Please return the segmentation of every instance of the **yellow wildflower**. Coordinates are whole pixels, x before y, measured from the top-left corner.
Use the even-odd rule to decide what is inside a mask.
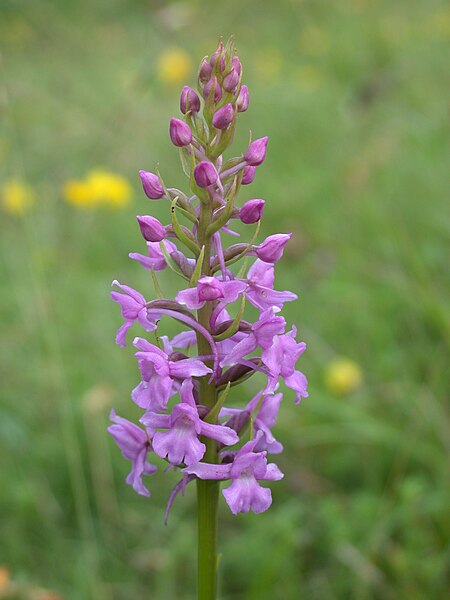
[[[12,179],[6,182],[1,189],[2,205],[5,212],[15,216],[22,216],[31,208],[35,201],[35,194],[32,188],[27,184],[19,180]]]
[[[65,183],[63,190],[63,193],[65,198],[69,203],[79,207],[89,207],[93,205],[90,192],[88,182],[81,180],[70,180]]]
[[[177,85],[186,81],[190,76],[193,70],[193,63],[189,54],[184,50],[177,48],[173,48],[165,51],[157,58],[157,71],[158,77],[164,84],[173,85]]]
[[[120,207],[127,204],[130,200],[132,195],[130,183],[122,176],[106,171],[97,169],[93,170],[88,173],[87,182],[89,186],[92,196],[98,204],[106,204],[112,207]]]
[[[352,360],[347,358],[339,358],[330,362],[325,369],[325,384],[329,392],[339,395],[344,395],[356,390],[360,387],[363,381],[363,376],[362,371],[358,364]]]
[[[97,169],[89,172],[86,178],[82,180],[69,180],[65,185],[63,191],[66,200],[72,205],[83,208],[95,208],[102,205],[114,208],[119,208],[125,205],[130,201],[132,193],[131,187],[128,181],[121,176],[101,169]]]

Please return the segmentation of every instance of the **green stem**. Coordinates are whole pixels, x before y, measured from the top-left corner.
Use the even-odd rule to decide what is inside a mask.
[[[202,480],[197,479],[198,528],[198,600],[215,600],[217,589],[217,545],[219,482]]]
[[[197,479],[198,514],[198,600],[215,600],[217,591],[217,545],[219,482]],[[205,246],[202,268],[202,275],[210,275],[210,257],[211,253],[210,240],[207,230],[212,218],[212,209],[210,203],[201,203],[200,216],[197,237],[200,247]],[[210,375],[205,375],[200,381],[200,403],[212,409],[216,403],[217,397],[217,390],[214,382],[209,383]],[[218,459],[216,441],[203,437],[202,441],[206,446],[206,450],[203,460],[209,463],[217,463]],[[207,302],[198,312],[198,322],[210,331],[211,303]],[[210,353],[209,343],[203,336],[197,333],[198,350],[200,355]],[[212,361],[205,363],[212,368]]]

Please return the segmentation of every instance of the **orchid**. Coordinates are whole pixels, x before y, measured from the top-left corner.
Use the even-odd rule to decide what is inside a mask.
[[[116,336],[116,343],[124,347],[126,344],[126,333],[136,320],[147,331],[151,331],[156,329],[156,325],[149,321],[147,317],[146,302],[144,296],[129,286],[122,285],[114,279],[113,284],[120,288],[125,293],[120,293],[115,291],[111,292],[111,298],[120,304],[125,322],[119,329]]]
[[[126,479],[126,483],[130,484],[139,495],[150,496],[150,492],[144,485],[142,481],[142,476],[152,474],[157,471],[157,467],[147,462],[147,455],[150,450],[150,444],[147,434],[135,424],[123,418],[116,415],[112,409],[110,417],[114,424],[108,427],[108,431],[112,436],[121,450],[124,457],[133,463],[132,469]]]
[[[239,441],[239,437],[233,429],[225,426],[208,423],[200,419],[193,394],[193,384],[191,379],[185,379],[180,390],[180,403],[176,404],[170,415],[153,412],[149,411],[142,416],[141,421],[146,427],[154,430],[158,428],[168,429],[164,432],[156,432],[153,437],[152,442],[155,453],[163,458],[167,457],[170,463],[177,465],[183,463],[187,465],[195,464],[203,458],[206,448],[205,444],[199,441],[200,435],[213,439],[225,445],[233,445]]]
[[[271,490],[261,486],[257,481],[275,481],[283,478],[283,474],[274,463],[267,464],[266,452],[253,452],[260,439],[261,435],[257,434],[255,438],[245,444],[235,455],[233,463],[217,465],[200,462],[184,469],[185,473],[195,475],[201,479],[212,480],[226,480],[231,479],[231,485],[223,490],[223,494],[233,514],[252,511],[256,513],[261,513],[268,509],[272,502]]]
[[[280,480],[284,476],[276,465],[267,461],[267,454],[279,454],[284,448],[273,434],[283,397],[280,382],[292,391],[296,404],[308,394],[306,376],[295,365],[307,346],[296,340],[295,326],[287,332],[286,320],[280,313],[285,303],[297,299],[295,292],[274,290],[276,264],[281,260],[292,233],[272,234],[258,244],[257,240],[266,201],[255,197],[237,203],[242,187],[251,184],[266,157],[268,137],[256,138],[235,157],[224,159],[224,153],[232,144],[239,114],[249,108],[249,88],[242,83],[243,69],[231,39],[225,46],[221,41],[211,57],[202,61],[198,73],[198,92],[185,84],[180,97],[181,118],[173,117],[168,128],[171,141],[178,148],[189,191],[168,187],[161,174],[143,170],[139,172],[146,198],[168,203],[170,217],[166,226],[144,209],[137,219],[147,253],[131,252],[128,256],[145,269],[156,291],[151,297],[114,280],[111,298],[120,305],[124,321],[116,334],[116,342],[124,348],[128,329],[139,325],[144,332],[133,341],[141,379],[131,392],[132,401],[142,410],[138,425],[111,413],[112,425],[107,429],[133,467],[126,481],[141,495],[150,495],[141,478],[157,469],[146,460],[149,453],[182,475],[169,497],[166,517],[175,498],[192,481],[196,481],[198,497],[199,600],[216,599],[217,562],[216,533],[220,482],[227,482],[222,493],[232,513],[265,512],[273,501],[268,483]],[[157,274],[168,267],[183,280],[174,297],[165,298]],[[253,377],[260,384],[257,392],[249,402],[233,392],[237,385]],[[171,318],[182,328],[171,339],[162,331],[163,320]],[[247,240],[231,224],[251,232]],[[236,243],[225,245],[226,236],[234,236]]]
[[[210,368],[205,365],[201,360],[193,358],[174,360],[161,349],[142,338],[135,338],[133,343],[140,351],[135,354],[142,375],[142,382],[132,391],[132,399],[142,408],[153,408],[164,410],[177,382],[193,376],[201,376],[211,372]]]

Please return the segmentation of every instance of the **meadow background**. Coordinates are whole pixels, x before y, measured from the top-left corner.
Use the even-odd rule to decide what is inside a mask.
[[[178,169],[178,154],[168,138],[168,120],[178,114],[179,89],[186,83],[194,84],[197,61],[214,50],[218,36],[234,33],[251,96],[249,112],[241,115],[235,153],[245,150],[249,130],[270,138],[267,160],[240,198],[265,198],[266,216],[260,238],[282,230],[295,233],[277,273],[277,288],[298,291],[300,301],[286,305],[286,317],[297,324],[309,350],[299,362],[310,381],[310,397],[297,407],[287,393],[276,430],[286,449],[277,461],[287,476],[272,486],[274,503],[267,514],[232,516],[222,501],[220,547],[223,554],[220,583],[222,600],[444,599],[449,565],[448,417],[444,403],[448,384],[450,324],[444,301],[449,289],[448,254],[449,217],[446,199],[447,105],[445,98],[450,13],[444,2],[409,0],[247,0],[175,2],[132,0],[2,0],[0,7],[0,243],[1,379],[0,465],[0,598],[40,600],[194,599],[195,582],[195,489],[175,501],[167,529],[162,522],[165,500],[177,476],[159,474],[150,478],[151,499],[140,498],[123,481],[129,467],[105,432],[111,405],[128,418],[137,416],[128,394],[139,378],[131,348],[120,350],[113,339],[121,320],[118,307],[108,299],[114,277],[150,294],[149,275],[126,256],[131,251],[144,251],[134,215],[150,212],[166,222],[164,203],[150,203],[142,193],[137,170],[159,168],[170,185],[185,185]],[[104,195],[99,207],[82,194],[89,182]],[[166,272],[161,279],[164,290],[174,293],[176,279]]]

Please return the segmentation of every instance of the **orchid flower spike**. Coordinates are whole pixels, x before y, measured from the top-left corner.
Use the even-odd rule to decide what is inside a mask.
[[[166,226],[154,215],[148,214],[148,202],[137,217],[143,250],[130,252],[130,258],[144,268],[145,294],[114,279],[111,297],[120,307],[123,321],[116,334],[116,343],[123,347],[130,327],[141,331],[133,341],[139,376],[132,386],[131,398],[140,411],[137,424],[111,412],[111,424],[107,429],[132,468],[126,480],[140,496],[151,495],[142,479],[163,465],[182,474],[168,499],[166,518],[175,498],[192,481],[197,480],[199,511],[199,532],[207,531],[215,539],[216,520],[208,517],[216,512],[218,482],[225,482],[222,494],[232,514],[267,511],[273,501],[270,485],[284,477],[279,468],[266,457],[284,451],[276,435],[276,422],[283,403],[282,381],[295,404],[308,396],[306,378],[297,365],[307,346],[296,339],[297,331],[281,314],[285,303],[298,299],[294,292],[275,288],[275,274],[292,234],[266,232],[266,239],[257,239],[267,201],[257,198],[239,200],[240,192],[253,182],[256,170],[266,159],[268,137],[259,137],[230,157],[229,152],[241,114],[249,108],[249,91],[243,80],[244,70],[232,42],[220,41],[211,56],[203,58],[198,69],[197,92],[186,83],[180,94],[180,117],[170,119],[169,139],[177,147],[186,179],[184,190],[166,186],[158,172],[138,171],[146,198],[153,200],[163,199],[167,210]],[[199,544],[199,564],[205,569],[199,582],[207,581],[209,590],[215,589],[216,549]],[[158,274],[168,268],[182,281],[169,297],[164,297]],[[179,331],[170,339],[164,332],[168,319],[174,320]],[[255,395],[249,399],[244,394],[253,384]],[[237,386],[247,380],[247,387],[236,392]],[[268,212],[274,199],[267,198]],[[230,235],[239,239],[230,244]]]

